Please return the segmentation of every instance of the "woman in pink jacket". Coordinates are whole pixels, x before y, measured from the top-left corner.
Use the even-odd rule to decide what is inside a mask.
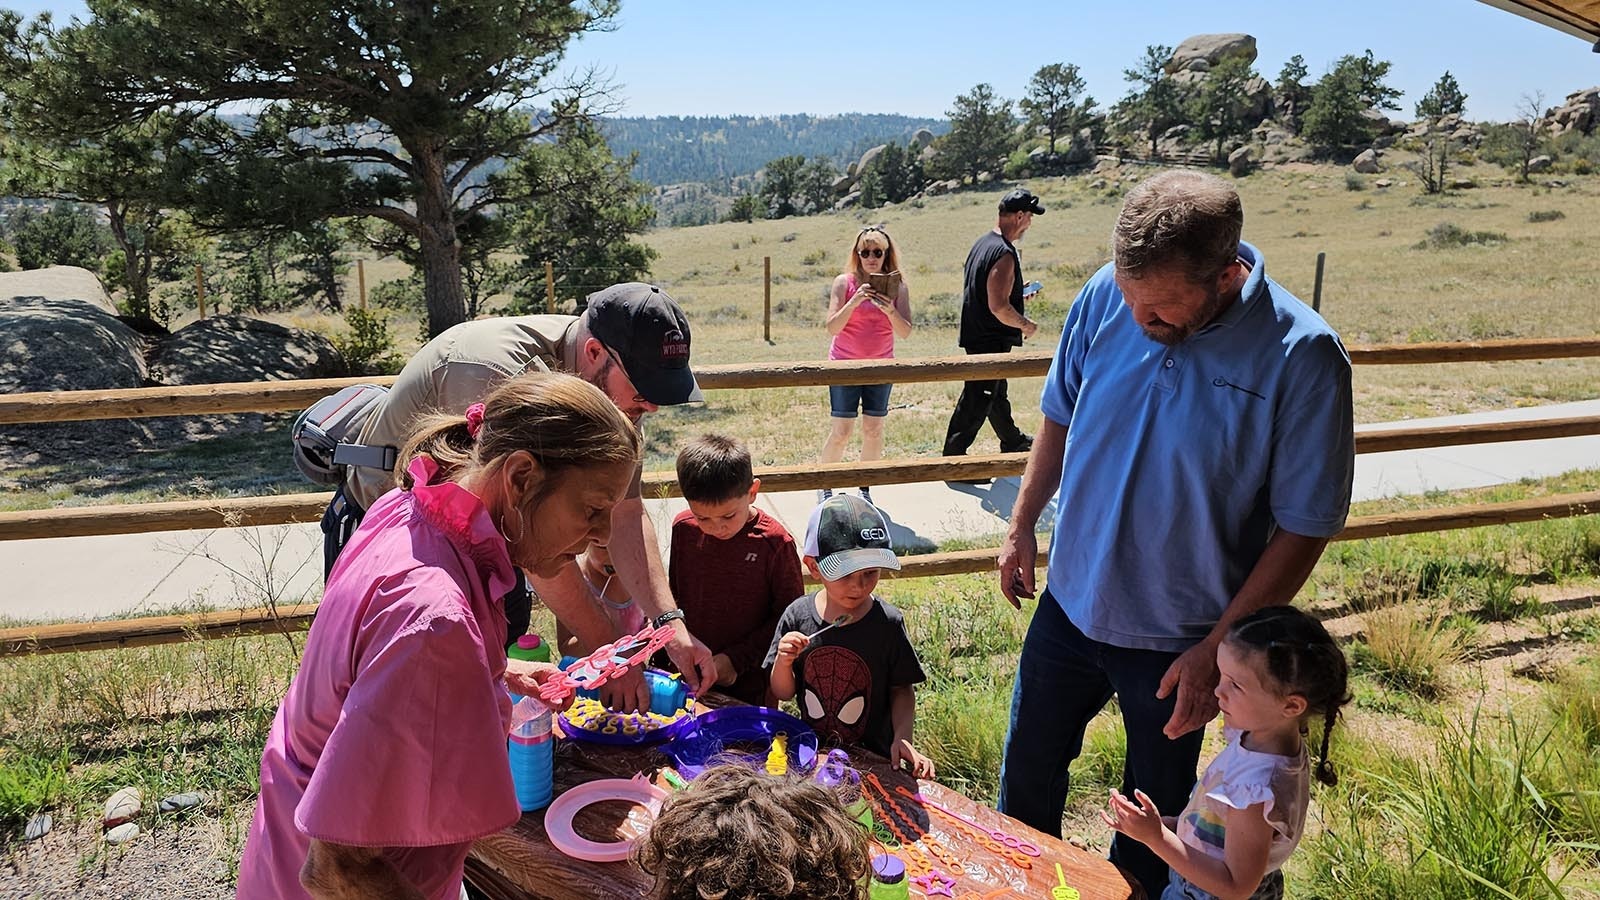
[[[260,764],[260,794],[240,864],[239,898],[421,898],[455,900],[461,895],[464,861],[472,840],[502,830],[520,818],[506,754],[511,708],[506,688],[531,695],[555,669],[543,664],[507,660],[504,598],[520,567],[536,575],[554,575],[591,544],[608,538],[612,508],[627,492],[642,447],[638,432],[601,391],[571,376],[539,373],[518,376],[460,414],[424,420],[400,455],[401,486],[376,501],[333,569],[298,672],[276,714]]]
[[[833,282],[825,326],[832,337],[828,359],[892,359],[895,339],[907,337],[912,331],[909,290],[900,271],[898,252],[886,231],[880,226],[868,226],[856,236],[845,270]],[[892,383],[862,385],[830,385],[831,429],[821,452],[820,463],[840,462],[859,412],[862,416],[861,462],[877,460],[883,457],[884,429]],[[892,274],[899,276],[895,296],[885,296],[870,286],[869,275]],[[861,497],[871,502],[870,487],[860,487]],[[824,500],[832,490],[823,490]]]

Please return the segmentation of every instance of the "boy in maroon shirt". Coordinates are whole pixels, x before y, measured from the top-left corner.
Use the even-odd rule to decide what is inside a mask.
[[[805,592],[796,542],[779,521],[753,505],[760,483],[753,476],[750,453],[742,441],[708,433],[681,449],[677,462],[678,482],[689,507],[673,521],[669,567],[671,592],[699,638],[712,650],[718,674],[717,689],[750,704],[767,702],[767,677],[762,665],[779,618],[790,603]]]

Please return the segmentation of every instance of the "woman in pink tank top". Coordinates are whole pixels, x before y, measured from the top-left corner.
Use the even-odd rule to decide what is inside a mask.
[[[872,225],[860,231],[853,244],[845,271],[834,279],[825,325],[832,336],[829,359],[893,359],[895,338],[908,336],[912,329],[908,287],[901,276],[897,250],[885,229]],[[820,463],[831,463],[841,461],[858,413],[863,415],[860,459],[864,462],[883,458],[884,428],[892,384],[883,384],[830,386],[831,428],[820,455]],[[873,288],[870,277],[888,275],[890,297]],[[861,496],[871,502],[870,487],[860,487]],[[823,490],[824,497],[831,495],[831,490]]]

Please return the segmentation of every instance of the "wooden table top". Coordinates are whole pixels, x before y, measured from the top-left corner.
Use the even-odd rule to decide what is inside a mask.
[[[859,749],[850,753],[854,767],[874,774],[894,804],[896,826],[917,844],[918,849],[892,850],[915,871],[918,852],[927,863],[954,880],[947,895],[935,889],[934,895],[958,898],[1049,898],[1058,886],[1057,863],[1067,885],[1077,890],[1082,900],[1136,900],[1145,896],[1137,883],[1104,858],[1037,831],[940,784],[891,771],[887,761]],[[567,857],[548,842],[544,826],[544,810],[523,815],[516,826],[476,841],[467,863],[468,880],[494,900],[578,900],[645,897],[653,886],[652,879],[630,862],[594,863]],[[555,794],[589,781],[648,773],[669,760],[656,748],[619,748],[563,739],[557,742],[554,772]],[[592,840],[637,838],[648,825],[648,814],[618,801],[588,806],[573,820],[576,831]],[[1005,849],[1002,843],[901,792],[921,795],[987,830],[1002,832],[1035,846],[1041,854],[1036,858]],[[915,882],[910,888],[913,898],[928,894]],[[886,798],[868,784],[880,809]]]

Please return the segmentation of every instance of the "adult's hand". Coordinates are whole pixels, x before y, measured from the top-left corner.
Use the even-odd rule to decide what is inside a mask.
[[[541,686],[551,679],[561,675],[561,671],[555,664],[513,659],[508,659],[504,680],[510,690],[520,695],[538,697]],[[555,705],[555,709],[562,710],[570,706],[573,698],[570,694],[566,699]]]
[[[1010,531],[1002,544],[998,564],[1001,592],[1013,607],[1020,610],[1021,606],[1020,599],[1034,599],[1036,586],[1037,537],[1031,528]]]
[[[1157,699],[1164,699],[1177,691],[1176,703],[1173,714],[1162,731],[1170,741],[1208,724],[1217,714],[1219,709],[1214,691],[1220,679],[1216,661],[1216,643],[1206,639],[1187,650],[1174,661],[1162,678],[1156,695]]]
[[[646,712],[650,706],[650,690],[643,672],[643,667],[634,667],[610,678],[599,689],[601,702],[608,709],[619,712]]]
[[[718,674],[713,655],[708,646],[690,633],[680,618],[670,623],[676,634],[665,648],[669,658],[688,683],[689,691],[696,693],[711,689],[718,681]]]
[[[1030,319],[1025,319],[1020,329],[1022,336],[1026,339],[1031,339],[1036,333],[1038,329],[1038,324]]]

